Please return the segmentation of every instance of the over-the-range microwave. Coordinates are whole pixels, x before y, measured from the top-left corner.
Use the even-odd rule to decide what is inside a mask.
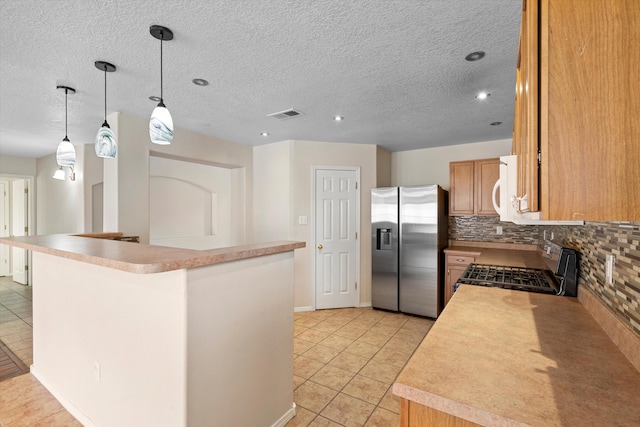
[[[561,221],[541,220],[541,212],[530,212],[528,211],[526,194],[524,197],[517,197],[517,155],[500,156],[500,176],[493,189],[493,193],[492,197],[495,210],[499,213],[501,221],[511,222],[521,225],[584,225],[584,221],[575,221],[571,220]],[[498,203],[497,198],[498,188],[500,194]]]

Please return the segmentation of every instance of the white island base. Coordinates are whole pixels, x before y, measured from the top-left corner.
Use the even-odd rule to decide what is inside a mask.
[[[138,274],[39,252],[33,252],[33,375],[85,426],[282,426],[296,414],[293,402],[293,251],[280,253],[193,268],[149,274]]]

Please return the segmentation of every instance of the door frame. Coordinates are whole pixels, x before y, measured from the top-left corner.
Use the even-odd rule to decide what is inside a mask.
[[[35,217],[36,213],[35,200],[36,194],[35,177],[31,175],[25,175],[5,173],[0,173],[0,178],[8,180],[10,182],[16,180],[25,180],[28,186],[27,207],[27,225],[28,229],[27,236],[36,235],[35,222]],[[28,285],[32,286],[32,254],[30,250],[26,250],[26,257],[28,268],[27,277]],[[11,207],[10,208],[10,223],[13,221]]]
[[[360,176],[362,169],[358,166],[325,166],[313,165],[311,172],[311,193],[312,197],[311,234],[312,232],[311,241],[312,241],[311,250],[312,265],[311,272],[312,276],[311,283],[312,305],[312,310],[316,311],[316,290],[317,286],[316,279],[316,249],[317,245],[316,236],[316,226],[317,222],[316,213],[316,181],[317,171],[322,170],[343,170],[355,172],[357,185],[356,192],[355,221],[355,225],[358,235],[356,242],[355,257],[356,264],[355,269],[356,282],[358,285],[355,295],[354,307],[360,307],[360,295],[362,287],[360,271],[361,266],[360,257],[360,247],[362,239],[362,233],[360,228],[361,182]]]

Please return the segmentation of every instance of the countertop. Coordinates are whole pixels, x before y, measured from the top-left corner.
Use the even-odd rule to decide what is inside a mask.
[[[577,299],[479,286],[463,285],[455,294],[437,321],[398,377],[393,387],[393,394],[482,425],[518,426],[525,425],[563,426],[640,425],[640,374],[609,338]]]
[[[286,252],[305,247],[305,242],[289,241],[282,241],[254,244],[207,250],[194,250],[151,245],[98,238],[58,234],[4,238],[0,238],[0,243],[25,249],[134,273],[146,274],[197,267]]]

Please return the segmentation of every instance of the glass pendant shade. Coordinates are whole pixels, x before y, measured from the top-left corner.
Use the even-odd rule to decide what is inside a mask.
[[[165,27],[153,24],[150,28],[150,34],[155,38],[160,40],[160,93],[159,102],[153,111],[149,123],[149,133],[151,142],[160,145],[168,145],[172,143],[174,129],[171,114],[164,104],[163,91],[163,41],[169,41],[173,39],[173,32],[169,29]]]
[[[75,89],[65,86],[58,85],[57,90],[64,90],[65,94],[65,136],[58,146],[56,152],[56,159],[59,166],[73,167],[76,162],[76,152],[68,137],[67,126],[67,99],[69,94],[75,94]]]
[[[173,138],[173,123],[171,115],[169,111],[162,102],[153,110],[149,124],[149,133],[152,144],[153,143],[161,145],[169,145]]]
[[[58,165],[71,167],[75,165],[76,161],[76,152],[74,147],[66,136],[59,144],[57,148],[56,154],[56,158]]]
[[[60,168],[56,170],[56,171],[53,176],[54,179],[61,180],[65,180],[65,173],[61,165]]]
[[[100,129],[99,129],[95,139],[95,152],[98,157],[105,158],[115,158],[117,148],[115,140],[115,134],[111,129],[108,123],[105,121]]]
[[[107,121],[107,73],[111,73],[116,71],[116,66],[108,62],[102,61],[95,61],[94,65],[98,69],[104,72],[104,122],[96,134],[94,148],[97,156],[103,158],[115,158],[117,149],[116,138]]]

